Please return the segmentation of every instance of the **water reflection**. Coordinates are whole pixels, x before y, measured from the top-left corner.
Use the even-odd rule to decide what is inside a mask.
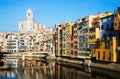
[[[115,72],[99,69],[87,67],[84,67],[80,65],[73,65],[66,63],[57,62],[56,64],[56,62],[52,62],[38,61],[29,61],[27,60],[23,62],[19,62],[19,67],[16,69],[5,70],[1,69],[0,72],[0,79],[120,79],[119,74],[120,74],[119,72]]]
[[[0,79],[18,79],[17,72],[17,70],[9,70],[5,71],[0,71]]]

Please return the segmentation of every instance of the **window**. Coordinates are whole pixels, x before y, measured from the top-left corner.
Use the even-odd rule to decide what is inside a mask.
[[[111,60],[112,57],[112,53],[110,51],[109,54],[108,60]]]
[[[100,52],[98,50],[98,59],[100,59]]]
[[[109,17],[108,20],[111,20],[111,17]]]
[[[77,49],[77,46],[74,46],[74,49]]]
[[[107,24],[106,30],[109,31],[109,24]]]
[[[103,24],[101,27],[101,30],[105,29],[104,28]]]
[[[100,48],[100,41],[98,40],[97,39],[95,47],[98,48]]]
[[[114,29],[114,25],[115,24],[111,23],[111,29],[109,30],[113,31]]]
[[[30,16],[30,13],[28,13],[28,16]]]
[[[117,18],[117,14],[115,14],[115,18]]]
[[[74,51],[74,55],[77,56],[77,51]]]
[[[117,26],[117,23],[115,23],[115,26]]]
[[[100,44],[102,47],[102,42]]]
[[[107,39],[106,38],[106,34],[103,34],[103,40]]]
[[[110,43],[111,42],[107,41],[105,43],[105,49],[110,49]]]
[[[101,19],[101,22],[103,22],[103,19]]]
[[[107,21],[106,17],[104,20],[103,18],[103,22],[107,22]]]
[[[103,59],[105,59],[105,52],[103,52]]]

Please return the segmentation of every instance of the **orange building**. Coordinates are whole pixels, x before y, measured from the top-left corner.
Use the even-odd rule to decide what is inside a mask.
[[[65,26],[65,24],[61,24],[60,26],[59,24],[58,30],[58,34],[57,32],[58,36],[58,52],[56,52],[56,56],[61,56],[62,55],[62,51],[64,51],[62,48],[63,44],[62,39],[62,31]]]

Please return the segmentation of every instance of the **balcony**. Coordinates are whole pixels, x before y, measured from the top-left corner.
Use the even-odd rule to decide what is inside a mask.
[[[70,30],[66,30],[65,32],[70,32]]]
[[[88,34],[89,36],[96,35],[96,32],[93,32]]]
[[[95,26],[94,26],[90,28],[89,29],[89,33],[94,33],[95,31]]]
[[[79,44],[74,44],[74,46],[77,46]],[[77,48],[76,47],[76,49],[77,49]]]
[[[77,27],[73,29],[75,30],[73,31],[77,31]]]
[[[61,48],[58,48],[58,50],[61,50]]]
[[[7,42],[16,42],[16,40],[9,40],[11,39],[7,40]]]
[[[75,42],[73,40],[69,42],[71,43],[71,44]]]
[[[75,33],[74,32],[74,36],[77,36],[79,34]]]
[[[89,43],[95,43],[97,40],[98,39],[89,39]]]
[[[89,35],[89,41],[91,39],[95,39],[96,37],[94,34],[93,35]]]
[[[92,22],[92,24],[99,23],[101,21],[98,19],[94,19]]]

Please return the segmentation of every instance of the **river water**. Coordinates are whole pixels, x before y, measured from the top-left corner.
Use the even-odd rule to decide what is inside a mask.
[[[101,69],[86,67],[79,65],[72,64],[68,63],[49,61],[29,61],[27,60],[23,62],[19,62],[18,64],[18,68],[16,69],[4,69],[4,65],[2,70],[2,67],[0,70],[0,79],[120,79],[120,72],[115,72]]]

